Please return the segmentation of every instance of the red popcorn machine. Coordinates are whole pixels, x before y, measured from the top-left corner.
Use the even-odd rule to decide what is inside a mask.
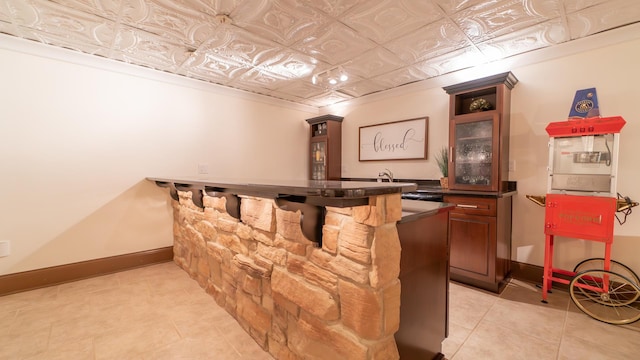
[[[544,232],[545,236],[545,253],[542,289],[542,300],[545,304],[553,282],[568,284],[571,298],[578,308],[595,319],[612,324],[627,324],[640,319],[640,281],[635,273],[628,267],[611,259],[611,246],[613,242],[614,222],[618,218],[615,212],[623,212],[625,217],[637,203],[618,195],[616,184],[618,160],[619,134],[626,122],[621,116],[609,117],[597,117],[549,123],[546,130],[549,135],[549,159],[546,196],[526,196],[531,200],[545,208]],[[571,271],[553,267],[554,240],[555,236],[601,242],[605,244],[604,257],[588,259],[581,262]]]

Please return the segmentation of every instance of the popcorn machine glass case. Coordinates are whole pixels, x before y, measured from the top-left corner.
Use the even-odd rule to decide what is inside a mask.
[[[607,118],[594,118],[550,123],[547,127],[547,131],[551,137],[549,143],[549,165],[548,194],[570,194],[588,196],[595,196],[616,197],[616,183],[615,178],[617,174],[619,133],[626,122],[620,117],[611,117]]]

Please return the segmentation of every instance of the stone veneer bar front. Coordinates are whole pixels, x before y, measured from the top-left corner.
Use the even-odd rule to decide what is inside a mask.
[[[278,359],[399,359],[398,351],[394,337],[400,323],[400,243],[396,223],[402,216],[400,187],[394,193],[367,197],[365,205],[346,207],[325,207],[321,246],[305,237],[301,230],[301,213],[280,209],[274,199],[251,196],[240,196],[240,218],[236,219],[227,212],[226,197],[202,196],[202,206],[195,206],[191,194],[202,190],[176,191],[178,200],[172,202],[174,211],[174,260],[211,295],[218,305],[227,310],[262,348]]]

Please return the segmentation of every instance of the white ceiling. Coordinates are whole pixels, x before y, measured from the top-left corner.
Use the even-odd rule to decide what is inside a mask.
[[[320,107],[450,73],[473,66],[558,45],[599,33],[640,22],[640,0],[260,0],[0,0],[0,32],[19,37],[247,91],[307,105]],[[350,76],[347,81],[334,85],[324,83],[312,84],[312,75],[340,67]]]

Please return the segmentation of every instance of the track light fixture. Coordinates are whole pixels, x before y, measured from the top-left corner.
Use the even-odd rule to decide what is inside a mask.
[[[336,67],[332,68],[313,75],[311,79],[312,84],[317,85],[324,85],[328,87],[336,85],[349,79],[348,75],[340,65]]]

